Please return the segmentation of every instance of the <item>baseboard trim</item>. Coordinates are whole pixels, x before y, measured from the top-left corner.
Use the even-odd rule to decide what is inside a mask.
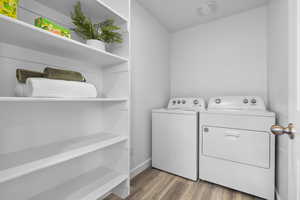
[[[276,200],[281,200],[280,196],[278,191],[276,190],[275,194],[276,198]]]
[[[131,168],[130,176],[131,180],[133,178],[148,168],[151,167],[151,159],[149,159],[140,164],[136,167],[132,169]]]

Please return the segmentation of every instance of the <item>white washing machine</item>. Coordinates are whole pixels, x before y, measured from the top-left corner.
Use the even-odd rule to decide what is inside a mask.
[[[198,178],[198,123],[199,113],[205,109],[205,102],[203,98],[174,98],[170,100],[167,108],[159,109],[154,109],[152,112],[152,166],[159,169],[184,177],[196,181]]]
[[[270,128],[275,122],[275,113],[267,111],[263,100],[258,97],[249,97],[239,96],[237,97],[216,97],[209,100],[207,111],[201,114],[199,142],[199,179],[211,182],[231,188],[263,198],[271,200],[274,200],[275,168],[275,138],[270,132]]]

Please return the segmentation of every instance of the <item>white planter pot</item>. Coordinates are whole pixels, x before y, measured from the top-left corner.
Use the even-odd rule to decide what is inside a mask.
[[[92,40],[87,40],[86,43],[87,45],[92,46],[98,49],[103,50],[105,51],[106,47],[105,49],[105,43],[99,40],[91,39]]]

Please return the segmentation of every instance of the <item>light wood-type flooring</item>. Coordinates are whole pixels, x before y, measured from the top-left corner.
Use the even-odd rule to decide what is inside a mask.
[[[258,200],[255,197],[236,191],[213,184],[206,182],[201,181],[195,182],[170,174],[160,171],[156,169],[148,169],[134,178],[131,182],[131,194],[126,200]],[[113,195],[111,195],[104,200],[121,200],[121,199]]]

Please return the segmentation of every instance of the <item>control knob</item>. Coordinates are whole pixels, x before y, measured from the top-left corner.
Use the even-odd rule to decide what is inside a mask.
[[[251,102],[252,104],[256,104],[257,102],[257,100],[256,99],[252,99]]]
[[[219,98],[215,100],[215,102],[216,104],[220,104],[221,102],[221,98],[220,100]]]

